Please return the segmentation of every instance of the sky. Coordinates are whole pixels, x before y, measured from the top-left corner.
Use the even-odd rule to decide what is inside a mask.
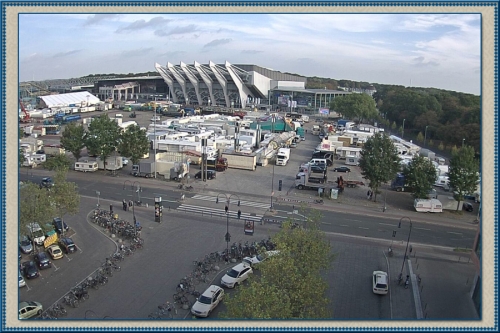
[[[480,95],[481,18],[480,14],[19,14],[19,47],[20,81],[75,78],[91,74],[128,73],[155,71],[155,62],[165,66],[169,62],[175,65],[213,62],[221,65],[227,61],[232,64],[253,64],[279,71],[311,76],[417,87],[430,87]]]

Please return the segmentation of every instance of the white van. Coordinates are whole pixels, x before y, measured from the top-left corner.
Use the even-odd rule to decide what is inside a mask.
[[[121,118],[123,118],[123,114],[115,114],[115,118],[123,119]]]
[[[327,166],[328,164],[327,165],[327,160],[325,159],[318,158],[314,158],[312,159],[307,163],[310,165],[322,165]]]
[[[98,170],[98,166],[97,162],[90,162],[87,161],[83,162],[76,162],[75,165],[75,171],[90,172],[94,172]]]

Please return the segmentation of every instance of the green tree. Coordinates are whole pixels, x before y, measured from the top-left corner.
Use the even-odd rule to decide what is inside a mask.
[[[62,134],[60,141],[62,147],[66,150],[72,153],[77,162],[81,156],[81,151],[85,146],[86,132],[82,124],[70,123],[66,125],[66,126]]]
[[[220,316],[226,318],[284,319],[306,319],[331,317],[329,310],[329,301],[326,296],[328,285],[322,276],[322,272],[329,268],[333,259],[330,246],[326,240],[323,232],[319,230],[317,222],[309,224],[308,228],[292,228],[289,220],[280,231],[272,239],[280,253],[259,265],[260,275],[255,274],[249,278],[249,284],[243,288],[238,288],[234,294],[224,300],[227,310]]]
[[[431,189],[436,180],[436,170],[432,162],[424,157],[419,155],[415,155],[409,164],[403,167],[403,174],[407,185],[412,188],[412,194],[414,198],[427,198],[428,193]]]
[[[20,227],[20,234],[28,236],[30,235],[28,228],[27,229],[28,224],[35,222],[39,224],[42,229],[44,229],[44,224],[52,219],[56,213],[55,206],[48,190],[44,188],[40,188],[39,185],[31,182],[27,182],[20,185],[20,221],[19,219]]]
[[[24,155],[23,151],[20,147],[19,149],[19,153],[18,160],[19,167],[21,167],[25,161],[26,159]],[[23,128],[19,128],[18,135],[18,139],[20,140],[23,136],[24,138],[24,130]]]
[[[422,132],[419,132],[417,136],[417,141],[419,142],[423,142],[424,140],[424,134],[423,136]]]
[[[369,180],[369,186],[375,194],[374,201],[376,201],[378,190],[381,184],[393,179],[396,175],[399,169],[399,164],[400,160],[396,148],[390,138],[384,134],[378,133],[367,140],[361,152],[361,157],[359,161],[359,165],[361,169],[361,173],[365,179]]]
[[[443,142],[441,141],[438,147],[439,150],[443,151],[445,147],[444,146]]]
[[[139,126],[135,125],[128,127],[126,131],[121,134],[120,145],[119,143],[118,150],[120,151],[121,155],[130,158],[132,164],[137,164],[142,157],[149,152],[149,142],[145,130],[141,130]]]
[[[458,201],[457,210],[459,209],[460,201],[463,201],[466,194],[472,194],[476,192],[479,181],[479,164],[475,157],[474,147],[466,145],[460,149],[453,151],[450,161],[448,174],[450,187],[454,190],[454,198]]]
[[[434,142],[431,138],[428,143],[428,145],[432,147],[434,144]]]
[[[336,98],[330,103],[330,108],[341,113],[345,117],[352,119],[357,118],[360,122],[364,119],[371,119],[376,118],[378,114],[375,102],[373,98],[367,94],[350,94],[340,98]]]
[[[104,165],[106,164],[106,160],[116,149],[120,142],[121,130],[117,123],[106,115],[101,115],[100,117],[96,118],[89,124],[85,142],[89,151],[100,157],[103,161]]]
[[[79,212],[80,201],[80,197],[76,183],[72,182],[68,182],[66,179],[66,171],[59,169],[54,177],[54,185],[51,191],[51,196],[54,206],[59,217],[63,218],[64,215],[73,215]]]
[[[58,155],[48,157],[47,160],[43,163],[43,167],[46,169],[51,170],[68,170],[73,162],[64,154],[56,154]]]
[[[397,126],[395,121],[394,120],[391,126],[391,129],[394,130],[396,130]]]

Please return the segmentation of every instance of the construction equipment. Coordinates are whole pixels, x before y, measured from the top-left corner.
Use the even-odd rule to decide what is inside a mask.
[[[20,122],[25,123],[27,123],[31,121],[31,119],[29,113],[27,112],[21,99],[19,99],[20,106],[23,113],[24,113],[24,117],[20,119]]]

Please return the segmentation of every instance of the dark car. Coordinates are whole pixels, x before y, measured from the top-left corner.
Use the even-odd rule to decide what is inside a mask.
[[[53,224],[57,233],[61,234],[63,230],[62,229],[64,224],[64,230],[66,233],[69,229],[68,225],[59,217],[55,217],[52,224]]]
[[[20,241],[19,246],[21,252],[25,254],[28,254],[32,252],[33,250],[33,246],[31,242],[27,236],[23,236]]]
[[[338,172],[351,172],[350,168],[343,166],[341,167],[337,167],[333,169],[333,171]]]
[[[326,173],[327,170],[326,165],[322,164],[323,165],[310,165],[311,172],[316,173]]]
[[[67,254],[73,253],[77,251],[77,247],[76,246],[71,238],[65,237],[67,238],[61,238],[59,241],[59,245],[66,253]]]
[[[27,261],[22,263],[22,270],[25,278],[30,279],[36,278],[39,277],[39,273],[38,269],[36,265],[33,261]]]
[[[207,179],[215,179],[216,177],[216,172],[212,170],[207,170]],[[195,176],[196,179],[201,179],[202,175],[202,171],[200,171],[196,173]]]
[[[467,202],[463,202],[463,206],[462,209],[466,211],[471,212],[473,211],[473,206],[472,204]]]
[[[54,186],[53,180],[49,177],[44,177],[41,182],[40,184],[40,188],[50,188]]]
[[[51,263],[49,258],[47,254],[44,252],[40,252],[35,255],[34,260],[36,263],[39,269],[44,269],[49,268],[51,267]]]

